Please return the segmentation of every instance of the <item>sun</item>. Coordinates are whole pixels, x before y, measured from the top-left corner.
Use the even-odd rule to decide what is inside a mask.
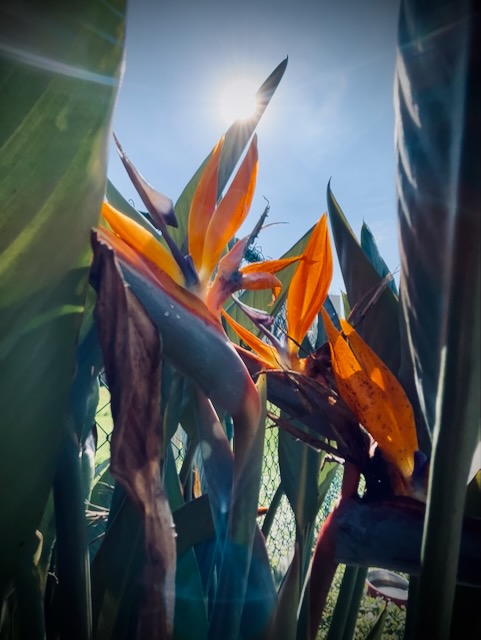
[[[256,97],[257,86],[255,82],[247,78],[237,78],[226,85],[223,90],[220,96],[219,107],[220,114],[222,118],[227,124],[231,124],[236,120],[246,120],[254,116],[258,107],[258,101]]]

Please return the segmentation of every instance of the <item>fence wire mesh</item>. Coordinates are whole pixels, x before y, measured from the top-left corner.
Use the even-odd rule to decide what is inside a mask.
[[[296,528],[294,514],[286,496],[282,494],[266,540],[267,549],[272,568],[281,575],[287,568],[294,546]],[[259,507],[264,508],[269,508],[281,482],[278,454],[278,428],[270,421],[267,425],[264,447],[263,465],[259,499]],[[100,394],[96,418],[97,442],[96,465],[97,469],[105,465],[110,455],[110,445],[112,429],[112,420],[110,408],[110,397],[105,379],[101,375],[100,380]],[[321,506],[316,522],[315,541],[319,527],[330,511],[339,494],[341,476],[338,472],[334,478],[326,498]],[[178,470],[180,470],[184,456],[184,443],[183,432],[180,430],[172,440],[172,448]],[[261,515],[258,520],[259,527],[262,528],[266,515]]]

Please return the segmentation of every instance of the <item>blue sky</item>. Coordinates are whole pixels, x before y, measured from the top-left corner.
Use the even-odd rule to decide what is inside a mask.
[[[266,257],[279,257],[326,211],[326,186],[330,177],[333,191],[357,235],[364,219],[369,225],[390,268],[395,271],[399,263],[397,239],[394,169],[393,90],[398,2],[386,0],[245,0],[238,2],[215,0],[131,0],[128,14],[126,67],[114,117],[114,129],[128,155],[150,183],[175,201],[203,159],[227,127],[219,113],[219,102],[223,87],[231,79],[240,75],[254,78],[258,86],[288,54],[289,60],[286,73],[259,125],[259,171],[255,198],[244,230],[246,234],[264,208],[264,196],[270,201],[269,223],[280,223],[263,231],[257,243]],[[108,175],[119,190],[141,208],[141,203],[112,147]],[[338,294],[343,285],[337,262],[331,291]]]

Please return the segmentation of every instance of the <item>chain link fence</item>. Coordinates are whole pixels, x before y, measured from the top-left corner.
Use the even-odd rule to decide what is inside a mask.
[[[287,498],[280,488],[281,479],[278,456],[278,428],[271,421],[267,426],[265,439],[262,476],[259,499],[259,507],[267,509],[275,498],[279,502],[266,539],[267,550],[273,570],[281,575],[286,570],[293,550],[295,538],[295,520],[293,512]],[[105,381],[101,376],[100,397],[96,417],[97,443],[96,466],[105,465],[110,455],[110,443],[112,427],[112,419],[110,409],[110,398]],[[336,473],[325,500],[321,506],[317,519],[314,540],[317,536],[317,530],[330,511],[339,494],[340,482],[341,478],[340,473]],[[179,470],[182,463],[184,451],[182,437],[175,437],[172,442],[174,456]],[[264,514],[258,517],[258,524],[262,528],[266,516]]]

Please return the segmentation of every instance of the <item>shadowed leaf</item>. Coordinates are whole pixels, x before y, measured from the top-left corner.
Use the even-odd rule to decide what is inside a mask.
[[[26,2],[1,4],[0,11],[0,208],[0,403],[2,414],[0,430],[0,486],[15,486],[15,497],[2,490],[0,498],[0,528],[3,537],[0,552],[0,592],[11,579],[23,550],[38,526],[49,495],[75,366],[76,346],[86,293],[90,258],[89,229],[97,223],[105,185],[106,159],[111,114],[118,86],[123,50],[125,2],[113,0],[111,10],[95,0],[71,4]]]
[[[209,633],[210,639],[221,637],[233,640],[237,638],[242,612],[239,603],[245,600],[254,542],[257,529],[256,521],[262,465],[265,425],[265,381],[262,377],[257,386],[262,399],[257,398],[257,413],[242,424],[234,422],[234,455],[232,495],[229,512],[227,534],[219,576],[219,584],[213,609]],[[266,593],[266,602],[271,597]]]
[[[363,222],[360,239],[362,249],[367,256],[379,275],[383,278],[390,274],[391,272],[381,255],[374,237],[368,225],[364,222]],[[388,284],[394,295],[398,295],[396,284],[392,278]]]
[[[375,291],[382,277],[378,273],[361,247],[332,192],[329,183],[327,191],[328,209],[333,236],[350,306],[351,309],[371,291]],[[396,375],[400,365],[399,310],[398,300],[388,288],[380,297],[374,309],[366,317],[358,329],[360,335]]]
[[[466,487],[473,452],[479,439],[480,400],[480,280],[481,230],[479,177],[480,173],[480,95],[479,90],[480,50],[479,9],[473,1],[426,3],[405,0],[401,4],[395,89],[398,210],[401,261],[401,301],[420,401],[433,442],[426,522],[423,544],[423,567],[418,590],[416,637],[429,635],[441,639],[449,636]]]
[[[226,131],[219,171],[217,191],[217,200],[220,197],[234,169],[242,155],[257,125],[280,82],[287,66],[287,57],[276,68],[260,88],[257,93],[260,107],[254,117],[247,122],[241,121],[236,122]],[[187,223],[193,196],[205,168],[210,158],[209,154],[184,189],[175,205],[175,211],[178,224],[178,228],[172,230],[171,235],[180,247],[186,251]]]
[[[301,588],[301,556],[299,544],[296,544],[293,557],[283,581],[279,593],[277,605],[269,632],[268,640],[276,640],[280,638],[287,640],[295,640],[297,633],[297,610]]]

